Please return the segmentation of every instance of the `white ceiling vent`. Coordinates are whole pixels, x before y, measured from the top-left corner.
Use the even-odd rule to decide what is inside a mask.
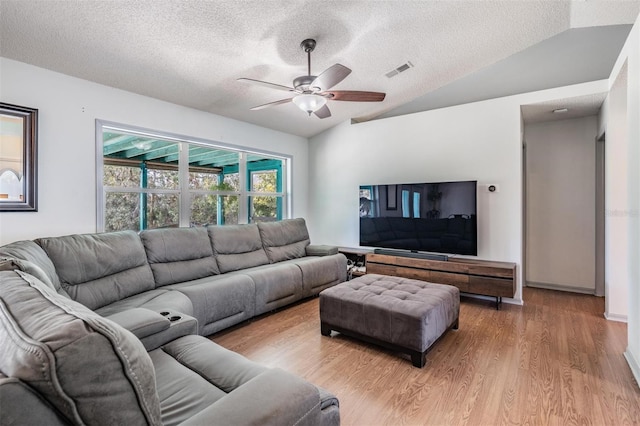
[[[407,62],[390,71],[385,74],[386,77],[391,78],[415,66],[409,61],[407,61]]]

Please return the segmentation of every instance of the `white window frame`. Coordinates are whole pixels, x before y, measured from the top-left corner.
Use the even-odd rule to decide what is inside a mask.
[[[249,197],[255,195],[274,195],[282,198],[282,218],[291,218],[293,202],[292,193],[292,165],[293,157],[289,155],[199,138],[148,129],[119,123],[96,119],[95,125],[96,155],[96,232],[105,232],[105,216],[106,196],[107,192],[117,192],[167,194],[179,194],[179,226],[187,228],[190,224],[190,206],[192,194],[230,195],[239,197],[239,214],[238,223],[244,224],[249,222]],[[103,140],[103,134],[105,130],[165,140],[178,143],[180,152],[179,165],[179,189],[159,189],[116,187],[105,187],[103,183],[104,171]],[[189,189],[189,145],[197,145],[214,149],[222,149],[239,153],[239,162],[238,167],[240,191],[213,191]],[[256,193],[249,191],[247,179],[247,154],[255,154],[283,161],[282,174],[282,191],[275,193]]]

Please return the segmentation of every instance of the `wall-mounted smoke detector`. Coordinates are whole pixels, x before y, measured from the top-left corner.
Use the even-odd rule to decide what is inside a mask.
[[[559,109],[554,109],[552,112],[555,114],[561,114],[569,112],[567,108],[561,108]]]
[[[414,65],[409,61],[407,61],[407,62],[386,73],[385,75],[387,78],[391,78],[409,69],[414,67]]]

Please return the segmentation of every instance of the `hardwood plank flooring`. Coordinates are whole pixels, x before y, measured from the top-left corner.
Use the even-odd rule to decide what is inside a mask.
[[[593,296],[530,288],[524,288],[525,306],[504,305],[500,311],[494,310],[492,302],[462,297],[459,330],[449,332],[428,352],[426,365],[422,370],[412,366],[409,356],[393,352],[334,333],[331,337],[321,337],[317,297],[211,336],[212,340],[259,363],[287,370],[331,391],[339,398],[342,425],[497,425],[501,424],[556,425],[640,425],[640,391],[623,356],[626,345],[627,324],[608,321],[603,318],[604,300]]]

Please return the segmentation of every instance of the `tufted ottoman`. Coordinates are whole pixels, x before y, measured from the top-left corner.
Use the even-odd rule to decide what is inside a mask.
[[[434,342],[450,328],[457,329],[459,314],[459,289],[453,286],[437,284],[406,278],[373,274],[368,274],[326,289],[320,293],[320,315],[322,335],[329,336],[332,330],[372,343],[411,355],[413,366],[423,367],[425,363],[425,355]]]

